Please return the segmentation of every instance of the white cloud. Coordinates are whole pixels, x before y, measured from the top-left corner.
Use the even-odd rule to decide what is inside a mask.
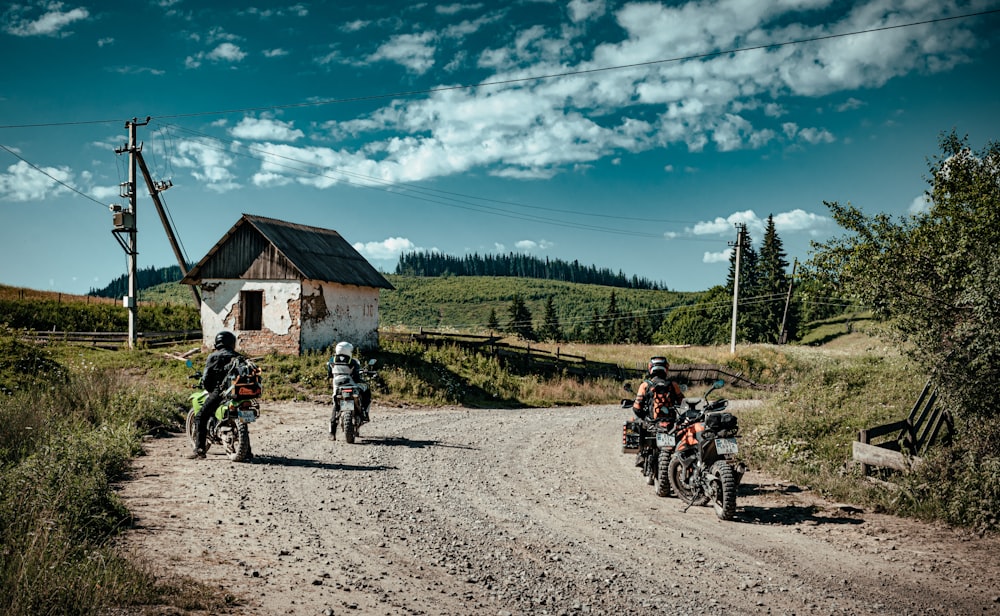
[[[395,62],[420,75],[436,68],[443,75],[465,62],[467,50],[483,72],[482,81],[510,81],[532,76],[654,62],[624,70],[590,72],[552,80],[517,81],[504,86],[432,92],[425,97],[396,100],[367,115],[323,125],[331,139],[365,144],[354,149],[293,149],[285,153],[292,158],[302,157],[328,177],[294,178],[298,182],[327,187],[343,180],[339,170],[386,182],[421,180],[475,171],[506,178],[544,179],[569,170],[584,170],[597,161],[679,144],[695,154],[708,149],[724,152],[772,147],[775,143],[805,148],[836,142],[837,137],[827,128],[790,121],[782,99],[791,99],[797,109],[801,98],[843,92],[841,110],[863,104],[849,95],[857,88],[876,88],[892,76],[923,70],[939,70],[974,45],[959,22],[936,25],[946,31],[929,38],[927,28],[894,29],[890,45],[875,36],[848,37],[852,45],[833,39],[678,62],[657,61],[710,51],[817,37],[883,23],[932,18],[947,9],[929,2],[830,6],[829,0],[789,0],[785,2],[626,3],[611,14],[623,34],[613,42],[592,44],[585,28],[570,24],[570,12],[575,18],[594,17],[610,9],[604,1],[572,0],[561,24],[526,24],[514,35],[481,52],[463,48],[450,55],[444,71],[435,61],[457,37],[470,33],[495,15],[460,24],[444,31],[394,35],[363,60]],[[264,165],[258,180],[274,183],[289,170]],[[815,26],[800,21],[820,6],[829,9],[829,18]],[[455,3],[437,6],[438,14],[453,15],[475,6]],[[338,47],[317,63],[352,62]],[[354,30],[371,26],[366,22],[350,22],[342,28]],[[204,59],[197,55],[189,60],[193,66]]]
[[[304,133],[300,130],[293,128],[292,122],[284,122],[268,118],[257,118],[245,117],[236,125],[230,129],[230,133],[234,138],[250,140],[293,142],[304,137]]]
[[[399,237],[391,237],[381,241],[363,243],[359,242],[352,245],[354,248],[365,257],[378,260],[384,260],[397,259],[402,253],[416,250],[416,246],[408,239]]]
[[[466,4],[453,3],[448,5],[438,5],[434,8],[438,14],[445,15],[453,15],[465,11],[477,10],[482,7],[482,3]]]
[[[719,252],[705,252],[702,261],[707,264],[725,262],[729,262],[732,252],[732,248]]]
[[[858,109],[866,105],[864,102],[858,99],[853,97],[849,97],[845,102],[837,106],[836,109],[838,112],[842,112],[854,110]]]
[[[576,23],[587,21],[596,17],[602,16],[606,10],[606,0],[570,0],[568,7],[571,20]]]
[[[434,56],[436,49],[433,43],[435,38],[435,34],[428,32],[418,34],[405,34],[394,36],[386,43],[382,45],[372,54],[368,57],[368,61],[372,62],[384,60],[398,63],[416,73],[425,73],[434,63]]]
[[[97,45],[102,48],[114,44],[115,39],[111,37],[105,37],[107,38],[102,38],[97,41]]]
[[[263,55],[268,58],[283,57],[288,55],[289,53],[286,49],[276,48],[274,49],[264,50]]]
[[[239,62],[243,60],[247,54],[238,46],[230,42],[226,42],[219,45],[205,56],[207,59],[216,61]]]
[[[69,192],[67,188],[54,180],[72,185],[72,171],[67,167],[41,167],[41,172],[22,160],[8,167],[5,173],[0,173],[0,199],[16,202],[41,201],[51,197]]]
[[[927,213],[930,209],[932,203],[926,194],[922,194],[921,196],[915,197],[907,208],[907,212],[911,215],[915,215]]]
[[[752,210],[745,211],[735,212],[724,218],[718,217],[710,221],[699,222],[687,231],[694,235],[725,235],[730,234],[735,237],[737,224],[743,224],[747,226],[753,239],[760,240],[766,227],[766,217],[761,218]],[[787,212],[772,214],[776,232],[807,232],[812,233],[826,226],[830,222],[828,218],[799,209],[795,209]]]
[[[538,241],[530,240],[521,240],[514,243],[516,249],[525,252],[531,252],[537,250],[546,250],[553,247],[554,243],[543,239]]]
[[[182,141],[177,144],[170,158],[171,164],[175,167],[189,170],[195,179],[204,183],[207,188],[220,193],[235,189],[240,187],[231,169],[235,163],[234,158],[224,151],[199,141]]]
[[[32,9],[28,6],[15,4],[9,10],[6,16],[8,20],[5,30],[9,34],[20,37],[39,36],[67,36],[71,33],[63,31],[66,27],[78,21],[87,19],[90,15],[89,11],[85,8],[75,8],[64,11],[62,2],[52,2],[48,4],[49,11],[34,19],[30,19],[23,15]]]

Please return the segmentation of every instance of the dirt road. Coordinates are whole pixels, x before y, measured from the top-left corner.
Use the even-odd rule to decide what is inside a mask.
[[[1000,541],[824,502],[806,491],[750,471],[741,488],[736,521],[720,522],[710,508],[684,509],[676,498],[658,498],[620,448],[621,425],[627,411],[608,406],[530,410],[400,410],[375,407],[358,443],[350,445],[327,435],[328,404],[268,404],[252,431],[255,462],[234,464],[213,449],[204,461],[185,460],[189,442],[182,435],[150,440],[121,493],[137,522],[127,541],[169,572],[193,574],[239,599],[231,614],[851,614],[1000,614]]]

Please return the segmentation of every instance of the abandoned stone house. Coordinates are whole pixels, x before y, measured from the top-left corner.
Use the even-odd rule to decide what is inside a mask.
[[[244,214],[187,274],[181,283],[200,286],[203,346],[211,348],[217,332],[225,329],[236,333],[239,351],[254,356],[268,353],[295,354],[331,347],[343,339],[363,349],[378,346],[379,290],[395,288],[373,266],[336,231]]]

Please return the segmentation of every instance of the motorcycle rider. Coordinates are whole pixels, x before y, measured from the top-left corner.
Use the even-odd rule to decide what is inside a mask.
[[[350,367],[350,374],[351,378],[360,389],[360,397],[364,423],[369,422],[369,408],[371,400],[371,393],[367,383],[363,381],[362,377],[361,364],[357,359],[352,357],[354,348],[352,344],[346,341],[340,341],[335,348],[335,355],[327,364],[328,372],[328,376],[332,379],[334,375],[334,365],[345,365]]]
[[[235,334],[226,330],[218,332],[214,340],[214,351],[208,356],[201,380],[201,387],[209,393],[202,407],[195,416],[196,422],[195,436],[196,444],[194,451],[188,458],[192,459],[206,458],[206,448],[207,428],[209,420],[223,401],[223,388],[230,364],[235,357],[242,356],[234,350],[237,340]],[[252,459],[252,451],[247,459]]]
[[[680,404],[683,400],[683,392],[675,381],[667,379],[669,363],[665,356],[655,356],[649,359],[648,370],[648,375],[639,386],[633,405],[633,413],[645,426],[646,422],[659,420],[661,416],[669,413],[668,409]],[[637,455],[635,466],[641,468],[643,463],[641,450]],[[658,388],[661,392],[666,391],[666,395],[653,396]]]

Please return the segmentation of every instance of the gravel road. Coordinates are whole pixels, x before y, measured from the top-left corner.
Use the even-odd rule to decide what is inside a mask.
[[[250,428],[256,460],[249,464],[232,463],[214,448],[205,460],[186,460],[190,445],[182,434],[148,440],[120,494],[136,518],[125,542],[168,572],[189,574],[226,591],[236,599],[229,614],[453,614],[457,615],[582,614],[1000,614],[1000,539],[872,513],[847,505],[827,502],[806,490],[750,470],[741,486],[736,521],[720,522],[710,507],[684,508],[676,498],[658,498],[633,465],[634,456],[621,454],[621,427],[629,412],[612,406],[520,410],[396,409],[375,405],[356,445],[330,439],[327,430],[330,405],[306,403],[263,404],[262,418]]]

